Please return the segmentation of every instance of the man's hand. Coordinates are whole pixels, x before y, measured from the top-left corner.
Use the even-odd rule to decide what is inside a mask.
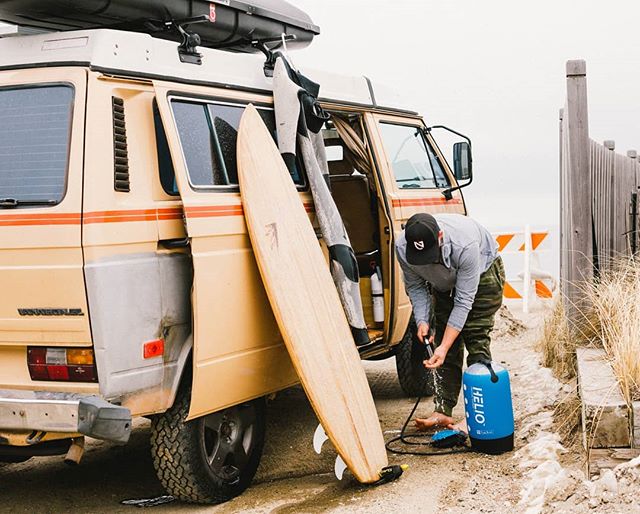
[[[435,349],[433,356],[429,359],[423,362],[425,368],[430,369],[435,369],[440,367],[444,363],[448,350],[441,345]]]
[[[424,344],[425,343],[425,339],[428,335],[429,331],[429,324],[427,323],[422,322],[418,324],[417,330],[417,334],[416,334],[419,341]]]

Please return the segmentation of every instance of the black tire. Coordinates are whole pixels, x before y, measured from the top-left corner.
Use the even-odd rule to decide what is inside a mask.
[[[0,466],[8,465],[11,464],[20,463],[28,461],[31,457],[29,456],[17,456],[6,455],[4,456],[0,455]]]
[[[250,484],[258,468],[264,444],[266,406],[263,398],[232,407],[188,422],[184,422],[189,411],[191,387],[181,387],[173,406],[163,414],[155,417],[152,422],[151,447],[154,464],[158,477],[168,494],[188,503],[213,504],[225,502],[241,494]]]
[[[426,346],[419,341],[416,336],[416,324],[412,321],[409,325],[405,334],[402,340],[397,347],[396,354],[396,365],[399,382],[404,393],[409,397],[415,397],[432,396],[434,393],[434,383],[433,372],[424,368],[423,361],[427,358],[426,351]]]

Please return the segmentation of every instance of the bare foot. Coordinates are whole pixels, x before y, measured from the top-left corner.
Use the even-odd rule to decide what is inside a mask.
[[[433,428],[442,427],[446,427],[454,424],[454,419],[441,413],[435,412],[426,418],[416,418],[414,421],[417,431],[426,431]]]
[[[467,421],[463,419],[463,420],[457,423],[452,423],[448,425],[447,426],[448,429],[455,430],[462,432],[468,435],[468,427],[466,422]]]

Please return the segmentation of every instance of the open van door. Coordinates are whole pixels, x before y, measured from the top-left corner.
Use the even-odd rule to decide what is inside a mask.
[[[407,115],[367,114],[368,131],[373,141],[374,155],[379,167],[387,194],[386,198],[390,208],[394,243],[401,233],[407,220],[416,213],[423,212],[436,213],[440,212],[465,213],[464,203],[460,191],[454,191],[452,200],[447,200],[442,192],[456,183],[445,159],[429,133],[420,117]],[[412,312],[411,305],[405,291],[401,270],[392,247],[393,276],[392,311],[395,315],[390,333],[390,341],[397,342],[403,337]]]
[[[265,121],[271,116],[270,99],[255,95],[225,91],[212,92],[211,88],[183,85],[178,92],[176,85],[155,82],[156,97],[174,163],[177,186],[183,202],[184,217],[192,254],[194,277],[192,294],[194,341],[192,393],[189,420],[294,385],[297,380],[268,301],[253,254],[247,232],[237,181],[235,158],[235,143],[236,131],[245,106],[250,102],[264,105]]]

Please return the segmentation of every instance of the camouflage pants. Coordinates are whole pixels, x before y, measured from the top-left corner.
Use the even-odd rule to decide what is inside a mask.
[[[481,275],[477,292],[466,322],[460,334],[450,349],[443,364],[435,373],[435,395],[434,399],[435,411],[450,416],[457,402],[461,386],[464,351],[465,346],[468,353],[467,362],[468,366],[485,359],[491,359],[490,344],[491,340],[490,335],[494,325],[495,314],[502,304],[505,275],[502,259],[498,256],[487,271]],[[434,292],[435,327],[436,331],[435,346],[439,346],[441,342],[453,304],[453,295],[449,293]]]

